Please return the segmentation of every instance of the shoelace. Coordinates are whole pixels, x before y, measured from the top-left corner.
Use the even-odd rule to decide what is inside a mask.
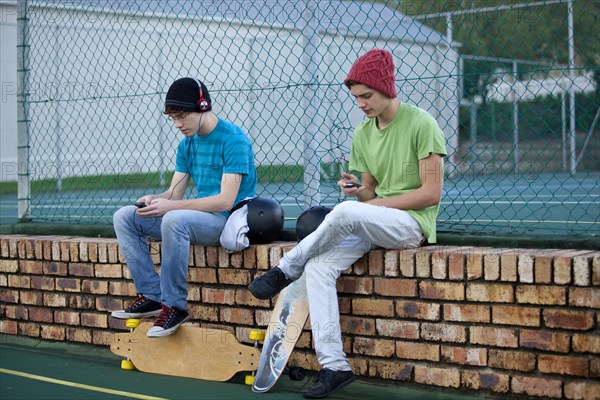
[[[164,305],[163,304],[163,308],[160,313],[154,325],[157,326],[161,326],[161,327],[167,324],[167,322],[171,319],[173,314],[174,314],[175,310],[176,309],[168,307]]]
[[[139,295],[139,296],[136,300],[129,308],[130,309],[134,309],[136,308],[143,303],[146,299],[143,295]]]

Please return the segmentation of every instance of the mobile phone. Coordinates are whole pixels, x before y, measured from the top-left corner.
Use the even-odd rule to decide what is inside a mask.
[[[361,186],[361,184],[352,182],[348,182],[344,184],[345,189],[346,188],[357,188]]]
[[[148,205],[144,202],[137,202],[133,204],[138,208],[142,208],[147,206]]]

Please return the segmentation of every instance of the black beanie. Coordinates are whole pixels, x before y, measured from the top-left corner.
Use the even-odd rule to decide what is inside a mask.
[[[165,101],[165,111],[170,110],[186,112],[202,112],[211,111],[212,107],[211,99],[207,88],[204,83],[193,78],[186,77],[177,80],[169,87]],[[204,101],[200,102],[200,88],[202,93],[202,98]]]

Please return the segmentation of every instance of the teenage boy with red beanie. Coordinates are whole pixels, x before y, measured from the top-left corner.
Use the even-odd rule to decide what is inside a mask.
[[[339,204],[327,215],[319,227],[283,256],[278,266],[253,281],[248,287],[255,297],[262,299],[271,298],[305,272],[310,316],[318,363],[323,367],[314,386],[303,392],[306,398],[323,398],[356,379],[344,352],[339,321],[339,309],[336,287],[337,277],[372,248],[400,249],[413,248],[436,241],[436,218],[438,214],[443,182],[443,158],[446,154],[444,136],[433,116],[418,107],[398,101],[395,83],[395,69],[391,53],[385,50],[374,49],[361,56],[353,65],[344,83],[367,118],[355,129],[350,157],[350,170],[360,172],[360,187],[346,187],[350,183],[359,183],[358,177],[344,172],[337,184],[345,196],[355,196],[359,201],[346,201]]]

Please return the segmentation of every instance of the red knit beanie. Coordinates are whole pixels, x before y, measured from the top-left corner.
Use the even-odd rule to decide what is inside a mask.
[[[374,49],[369,51],[362,56],[353,64],[347,77],[343,83],[350,89],[349,82],[356,82],[365,85],[382,93],[391,98],[397,98],[397,92],[395,82],[395,68],[391,53],[385,50],[379,49]]]

